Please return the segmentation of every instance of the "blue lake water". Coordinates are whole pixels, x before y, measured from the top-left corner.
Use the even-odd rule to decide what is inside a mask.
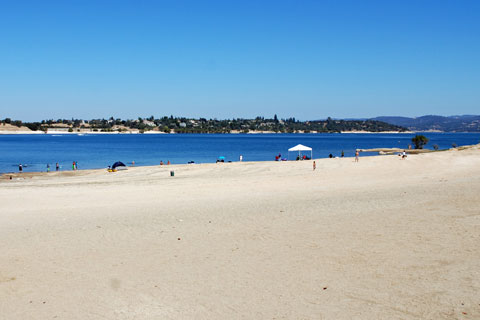
[[[54,135],[48,134],[26,135],[0,135],[0,172],[17,172],[19,163],[25,164],[24,171],[45,171],[48,163],[54,171],[56,162],[60,163],[62,170],[71,170],[73,160],[77,161],[79,169],[105,168],[117,161],[121,161],[128,165],[133,161],[138,165],[158,165],[162,159],[165,164],[168,160],[173,164],[183,164],[193,160],[197,163],[214,163],[219,156],[224,156],[226,161],[237,161],[242,154],[244,161],[272,161],[279,153],[285,158],[295,159],[296,154],[287,152],[288,148],[300,144],[313,147],[313,158],[324,158],[331,154],[339,157],[343,149],[346,157],[353,156],[356,148],[368,148],[391,147],[407,148],[415,134],[409,134],[245,134],[138,134],[90,134],[79,136],[74,134]],[[421,133],[431,139],[425,148],[432,148],[435,143],[442,149],[451,147],[453,142],[459,146],[480,143],[480,133]]]

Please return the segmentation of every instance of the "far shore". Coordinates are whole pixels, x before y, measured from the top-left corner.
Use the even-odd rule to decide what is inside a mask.
[[[73,132],[53,130],[48,130],[47,132],[39,131],[16,131],[0,130],[0,135],[35,135],[39,134],[58,135],[87,135],[108,134],[112,135],[121,134],[125,135],[126,134],[180,134],[184,135],[193,134],[215,134],[213,133],[179,133],[173,132],[167,133],[160,131],[146,131],[142,133],[138,131],[131,131],[121,132],[113,131],[109,132],[95,131],[77,131]],[[284,132],[284,133],[269,131],[250,131],[246,133],[238,131],[234,131],[227,133],[218,133],[221,134],[288,134],[334,134],[338,132],[307,132],[309,133],[302,132],[288,133]],[[341,134],[411,134],[416,133],[411,131],[382,131],[378,132],[360,131],[342,131]]]

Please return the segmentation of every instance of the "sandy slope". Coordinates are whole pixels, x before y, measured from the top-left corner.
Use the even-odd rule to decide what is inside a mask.
[[[23,133],[35,133],[28,128],[29,127],[24,126],[18,127],[7,123],[4,123],[0,124],[0,134],[4,134]]]
[[[67,174],[50,173],[19,180],[0,179],[0,319],[426,319],[480,319],[480,149],[476,149],[409,156],[407,161],[395,156],[361,158],[357,164],[351,158],[317,160],[317,170],[313,172],[311,162],[242,163],[133,168],[125,172],[85,171]],[[168,176],[173,167],[176,177]]]

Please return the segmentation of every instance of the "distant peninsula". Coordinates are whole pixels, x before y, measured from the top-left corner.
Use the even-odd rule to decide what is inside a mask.
[[[157,119],[153,117],[124,120],[117,118],[84,120],[80,119],[70,119],[44,120],[40,122],[24,122],[7,118],[0,120],[0,133],[168,133],[219,133],[223,134],[234,133],[326,133],[359,132],[375,133],[380,132],[405,132],[409,130],[405,127],[373,119],[363,120],[341,120],[329,118],[325,120],[305,121],[299,121],[294,118],[280,119],[276,115],[272,118],[257,117],[253,119],[232,119],[222,120],[201,118],[197,119],[181,117],[167,116]]]
[[[480,132],[480,115],[467,115],[447,116],[449,117],[434,115],[428,115],[414,118],[404,117],[394,117],[390,116],[382,117],[378,117],[371,119],[399,126],[404,127],[411,131],[421,131],[444,132]]]

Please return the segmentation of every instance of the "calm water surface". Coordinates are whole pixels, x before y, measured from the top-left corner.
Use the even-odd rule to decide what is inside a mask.
[[[0,172],[17,172],[19,163],[26,165],[23,171],[45,171],[48,163],[55,171],[55,163],[59,162],[62,170],[71,170],[73,160],[77,161],[79,169],[105,168],[117,161],[121,161],[128,165],[133,161],[138,165],[158,165],[161,160],[165,163],[169,160],[172,164],[182,164],[191,161],[198,163],[215,162],[219,156],[224,156],[227,161],[237,161],[242,154],[244,161],[271,161],[278,153],[284,158],[294,159],[297,154],[287,152],[288,148],[300,144],[312,147],[314,158],[328,157],[330,153],[339,157],[343,149],[345,156],[353,156],[356,148],[398,147],[407,149],[414,134],[409,134],[263,134],[259,135],[249,134],[185,134],[90,134],[79,136],[74,134],[54,135],[50,134],[28,135],[0,135]],[[435,143],[441,148],[450,148],[452,144],[463,145],[476,144],[480,142],[480,133],[421,133],[431,139],[426,148],[432,148]]]

